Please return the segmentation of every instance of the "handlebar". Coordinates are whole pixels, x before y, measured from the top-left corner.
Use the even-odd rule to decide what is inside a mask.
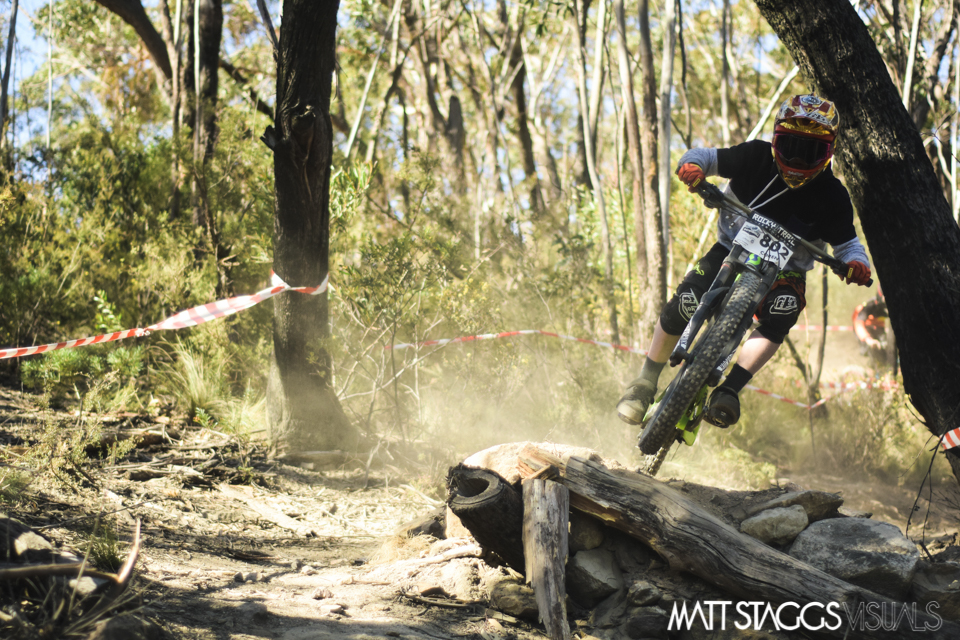
[[[709,208],[721,209],[725,204],[736,215],[749,219],[753,210],[741,203],[728,198],[724,192],[713,183],[703,181],[695,188],[695,192],[704,200],[704,204]],[[814,259],[830,268],[832,272],[844,279],[848,276],[850,268],[848,264],[828,254],[812,243],[794,233],[800,244],[809,251]],[[870,287],[875,281],[871,277],[865,285]]]

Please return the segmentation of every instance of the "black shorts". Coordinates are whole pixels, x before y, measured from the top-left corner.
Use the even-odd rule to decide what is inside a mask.
[[[668,301],[661,312],[660,325],[668,334],[677,336],[681,334],[695,311],[702,296],[713,282],[730,250],[717,242],[684,278],[676,290],[676,294]],[[772,342],[780,344],[795,324],[805,306],[805,272],[785,271],[780,273],[771,290],[760,304],[756,316],[760,324],[758,332]]]

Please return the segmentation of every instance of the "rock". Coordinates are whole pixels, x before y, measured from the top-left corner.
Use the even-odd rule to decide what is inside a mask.
[[[645,607],[655,604],[661,600],[662,594],[660,590],[653,584],[644,580],[636,580],[629,586],[627,594],[627,603],[635,607]]]
[[[596,629],[611,629],[616,631],[619,637],[619,627],[623,621],[623,616],[627,609],[626,593],[622,590],[599,602],[601,603],[591,610],[588,616],[588,622],[587,626]]]
[[[100,578],[94,578],[87,576],[82,576],[78,579],[73,577],[67,581],[67,588],[81,598],[103,592],[114,583],[112,581]]]
[[[801,505],[807,514],[809,522],[813,522],[832,517],[836,517],[838,510],[843,503],[841,495],[822,491],[806,490],[808,491],[789,492],[762,504],[754,506],[738,515],[742,519],[750,517],[768,509],[788,507],[795,505]]]
[[[313,599],[320,600],[332,598],[333,594],[331,590],[327,588],[323,587],[318,587],[312,592],[311,596]]]
[[[516,579],[503,576],[499,576],[489,582],[487,586],[490,604],[492,608],[512,616],[534,621],[538,621],[539,613],[533,588],[522,583]]]
[[[960,562],[960,546],[951,544],[933,556],[936,562]]]
[[[904,536],[897,527],[892,524],[857,518],[838,518],[818,521],[812,524],[797,537],[788,553],[794,557],[839,578],[898,600],[906,596],[910,589],[910,584],[920,560],[919,553],[914,543]]]
[[[99,621],[85,640],[161,640],[167,636],[159,626],[152,622],[139,618],[134,615],[124,615]]]
[[[859,510],[847,507],[848,506],[841,506],[838,510],[839,515],[844,517],[848,517],[861,518],[868,519],[872,517],[873,513],[868,511]]]
[[[571,556],[580,551],[595,549],[603,543],[604,537],[603,525],[595,518],[575,510],[571,510],[569,516],[569,551]]]
[[[52,562],[57,554],[52,545],[48,540],[34,532],[30,527],[16,519],[0,514],[0,562],[41,563]]]
[[[238,571],[234,575],[233,579],[236,583],[237,582],[243,583],[245,579],[243,573]]]
[[[321,615],[339,615],[344,613],[344,607],[339,604],[323,604],[325,605],[320,605],[319,609]]]
[[[658,607],[638,607],[636,608],[628,609],[624,616],[625,621],[621,626],[621,631],[625,637],[633,639],[661,639],[666,640],[668,636],[668,614]]]
[[[423,535],[429,535],[439,539],[445,537],[445,519],[446,509],[444,506],[440,506],[406,523],[395,530],[394,535],[406,538],[410,538]]]
[[[923,607],[932,602],[938,603],[939,607],[935,613],[946,619],[956,621],[960,620],[960,563],[952,562],[929,562],[921,560],[912,582],[911,598],[919,607]]]
[[[568,563],[566,571],[567,592],[581,605],[590,608],[595,606],[607,597],[623,588],[624,584],[620,570],[612,553],[602,548],[577,552]]]
[[[766,510],[742,522],[740,527],[740,531],[766,544],[783,545],[789,543],[801,532],[806,528],[809,522],[807,513],[803,506],[799,504],[787,507],[779,507]]]

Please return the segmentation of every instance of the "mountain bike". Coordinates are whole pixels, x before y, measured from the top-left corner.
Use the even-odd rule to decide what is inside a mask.
[[[669,358],[671,367],[680,367],[676,375],[646,412],[637,446],[648,457],[640,470],[652,475],[657,472],[673,444],[680,441],[690,446],[695,442],[705,411],[709,388],[717,385],[753,322],[754,314],[795,252],[804,248],[814,258],[839,275],[848,277],[850,267],[784,226],[760,214],[725,194],[715,184],[704,182],[695,190],[708,208],[714,208],[746,219],[734,240],[734,245],[710,287],[704,294]]]

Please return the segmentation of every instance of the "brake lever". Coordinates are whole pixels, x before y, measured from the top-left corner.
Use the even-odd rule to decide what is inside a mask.
[[[725,197],[722,191],[715,184],[705,181],[695,188],[697,193],[704,201],[704,205],[709,208],[719,209],[723,204]]]
[[[849,268],[846,263],[842,263],[839,265],[831,265],[830,267],[831,271],[843,279],[846,279],[849,272]],[[864,286],[872,286],[874,282],[873,278],[869,278]]]

